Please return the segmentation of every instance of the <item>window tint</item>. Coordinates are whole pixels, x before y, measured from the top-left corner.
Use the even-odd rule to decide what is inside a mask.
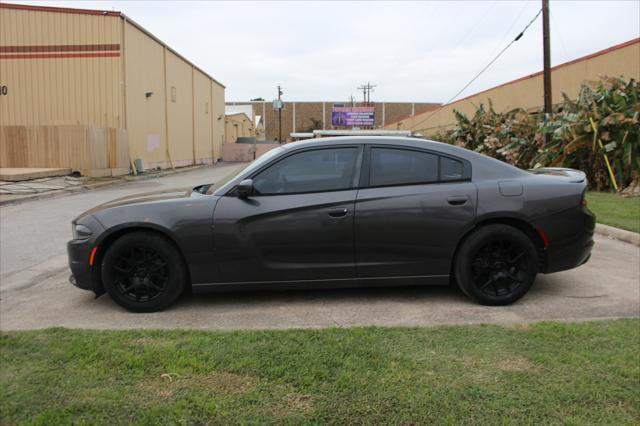
[[[435,155],[416,151],[388,148],[372,148],[371,153],[370,185],[375,186],[408,184],[434,182],[438,180],[438,157]]]
[[[458,180],[463,178],[463,165],[461,161],[460,161],[445,157],[440,157],[440,179],[444,181]]]
[[[258,194],[264,195],[341,190],[353,188],[353,175],[358,152],[358,148],[336,148],[334,149],[321,149],[294,154],[271,166],[253,178],[254,188]]]

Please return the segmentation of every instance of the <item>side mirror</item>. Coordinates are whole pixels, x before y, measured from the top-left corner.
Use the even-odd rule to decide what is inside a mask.
[[[238,196],[240,198],[246,198],[253,194],[253,180],[251,179],[245,179],[240,182],[236,187]]]

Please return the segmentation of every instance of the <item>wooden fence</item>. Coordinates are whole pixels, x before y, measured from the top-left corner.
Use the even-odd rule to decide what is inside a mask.
[[[266,144],[262,143],[258,144],[240,143],[226,143],[223,145],[222,156],[223,161],[240,162],[252,161],[272,149],[281,146],[278,144]]]
[[[69,168],[80,173],[85,176],[112,176],[128,174],[130,170],[129,149],[126,129],[116,128],[99,128],[84,126],[68,126],[0,126],[0,167],[5,168],[39,167],[46,168]]]

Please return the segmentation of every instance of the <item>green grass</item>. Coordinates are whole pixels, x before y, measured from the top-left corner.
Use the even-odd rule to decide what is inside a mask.
[[[640,419],[640,319],[576,323],[551,322],[517,326],[452,326],[432,328],[364,328],[309,330],[217,332],[197,331],[96,331],[56,329],[0,333],[0,424],[191,424],[422,424],[426,423],[449,424],[561,423],[568,424],[637,424]]]
[[[588,208],[596,215],[597,222],[635,232],[640,232],[640,198],[637,197],[629,198],[622,197],[616,194],[600,192],[587,192],[586,196],[588,204]]]

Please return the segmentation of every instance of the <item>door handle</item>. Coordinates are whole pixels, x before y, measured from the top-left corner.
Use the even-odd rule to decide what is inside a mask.
[[[345,217],[348,211],[346,208],[337,208],[339,209],[335,209],[329,210],[328,214],[330,217],[337,218]]]
[[[451,205],[457,206],[464,205],[468,201],[467,197],[463,196],[452,196],[447,198],[448,203]]]

